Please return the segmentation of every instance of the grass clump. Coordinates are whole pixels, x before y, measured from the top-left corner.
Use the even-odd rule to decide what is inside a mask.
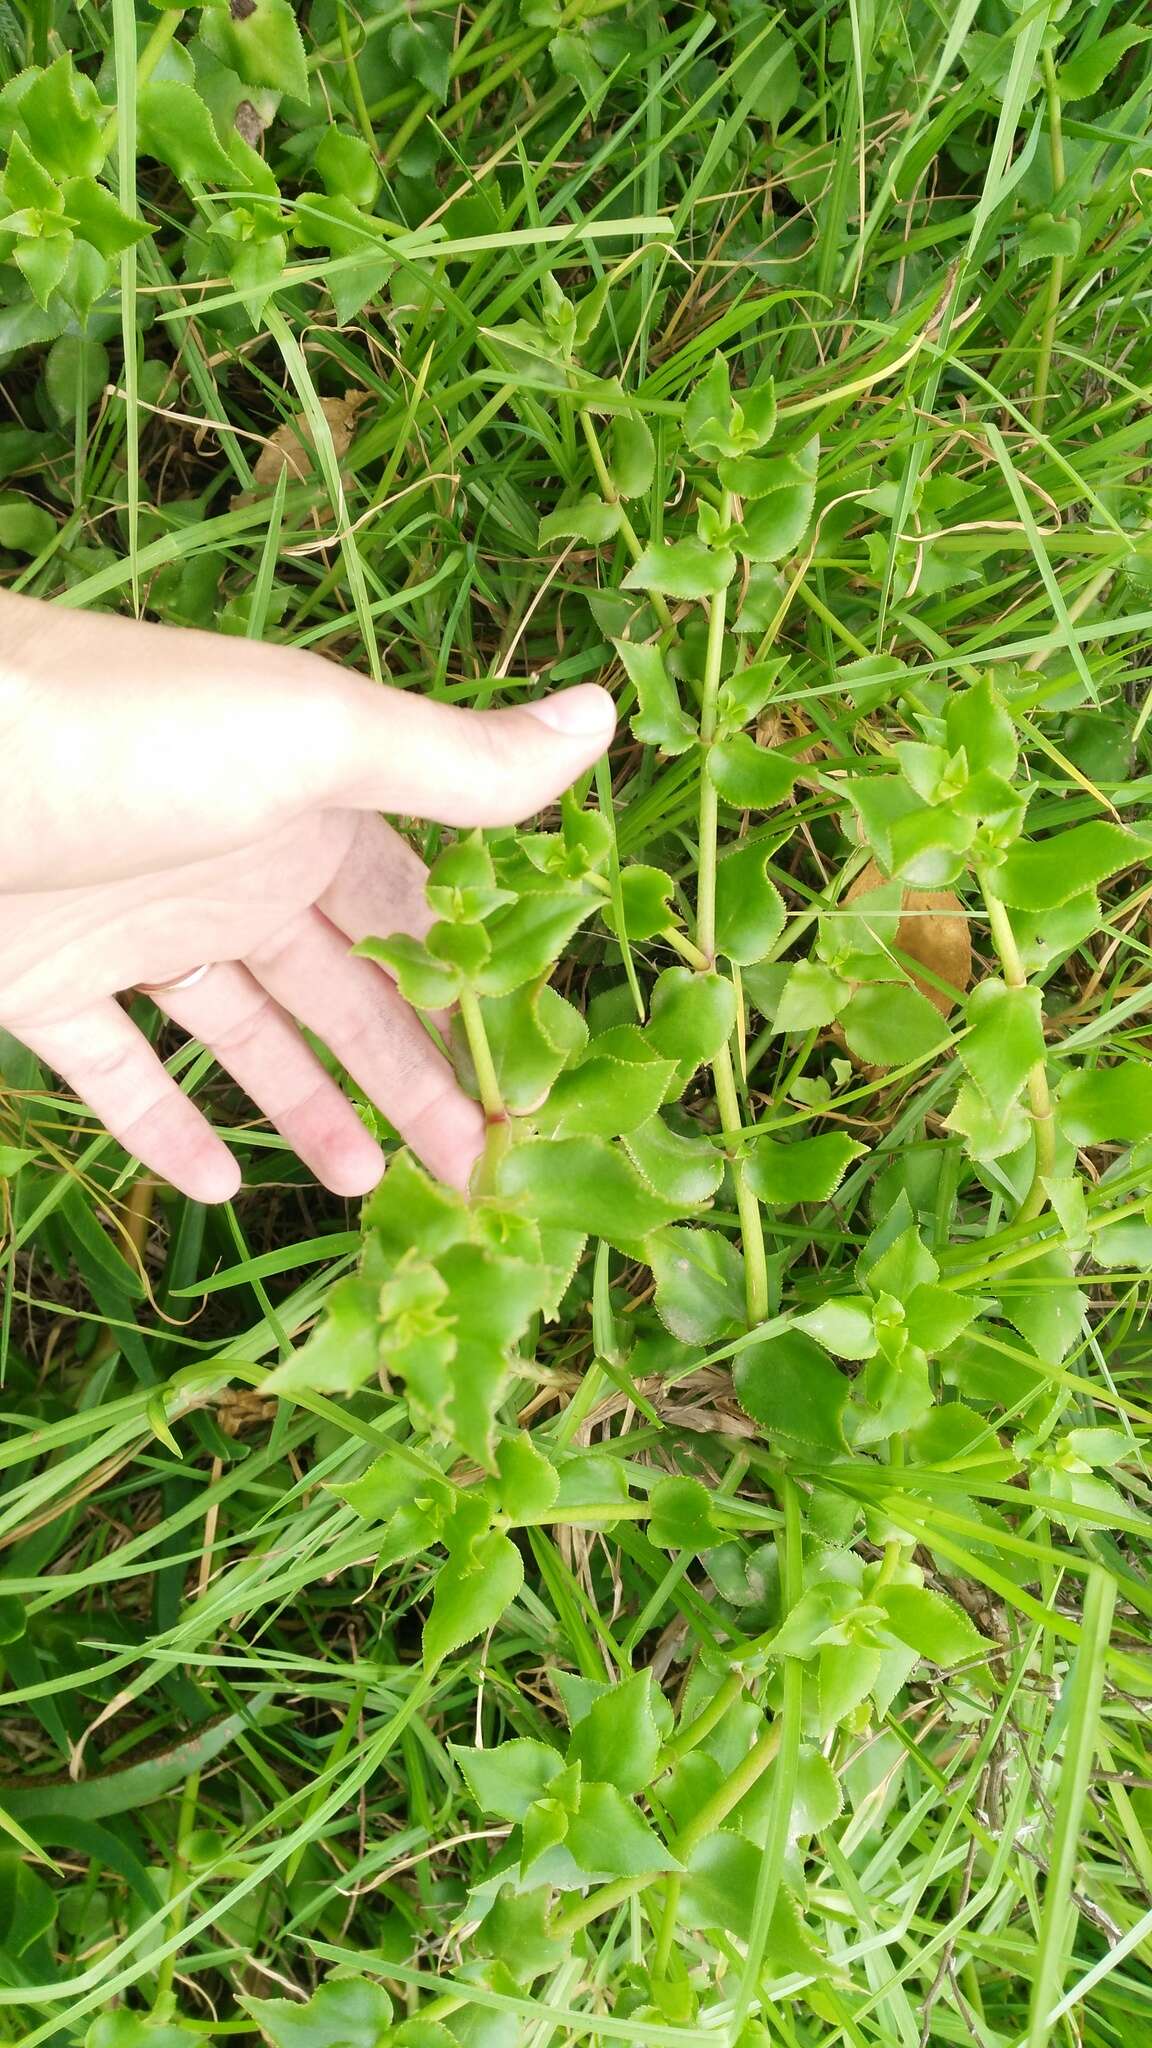
[[[459,1062],[493,1119],[476,1199],[451,1197],[401,1153],[361,1219],[333,1210],[188,1047],[170,1056],[247,1158],[244,1199],[213,1214],[144,1183],[11,1042],[0,1044],[5,1279],[0,1857],[0,2040],[153,2048],[210,2040],[424,2044],[777,2042],[793,2048],[1092,2043],[1138,2038],[1152,2002],[1145,1322],[1150,1251],[1147,636],[1147,29],[1119,6],[694,7],[514,5],[165,11],[37,5],[0,17],[7,140],[1,542],[13,588],[306,646],[459,704],[511,701],[545,683],[605,679],[623,713],[614,756],[536,832],[422,836],[440,921],[426,945],[375,946],[417,1005],[456,1004]]]

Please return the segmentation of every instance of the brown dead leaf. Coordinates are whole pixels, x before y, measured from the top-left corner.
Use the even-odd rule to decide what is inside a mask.
[[[315,442],[311,424],[305,415],[299,414],[276,429],[261,452],[253,471],[255,483],[263,487],[275,485],[285,467],[293,479],[306,480],[311,472]],[[369,394],[361,391],[347,391],[342,398],[321,398],[319,404],[329,427],[336,456],[339,460],[348,449],[355,429],[357,416],[368,401]]]
[[[896,947],[961,993],[969,987],[973,968],[969,922],[957,895],[952,890],[925,890],[905,887],[902,899],[902,916],[896,932]],[[848,905],[883,885],[887,879],[875,862],[869,862],[851,885],[843,900]],[[913,982],[944,1017],[955,1007],[955,1001],[929,980],[913,974]]]

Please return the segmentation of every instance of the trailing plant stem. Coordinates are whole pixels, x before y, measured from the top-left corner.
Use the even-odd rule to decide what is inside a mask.
[[[1035,1166],[1032,1182],[1014,1220],[1018,1223],[1029,1221],[1039,1215],[1046,1205],[1045,1179],[1052,1174],[1055,1161],[1055,1132],[1046,1061],[1042,1056],[1029,1071],[1027,1089],[1035,1132]],[[1028,983],[1007,911],[984,872],[977,873],[989,918],[991,935],[1008,987],[1024,988]]]
[[[620,533],[634,562],[639,559],[643,551],[642,544],[622,502],[604,455],[590,413],[582,407],[577,410],[581,426],[601,491],[606,502],[618,508],[620,519]],[[675,621],[665,598],[659,593],[651,592],[648,599],[662,626],[669,631],[675,631]]]
[[[747,1321],[752,1328],[768,1319],[768,1270],[759,1202],[748,1181],[746,1161],[737,1155],[732,1161],[733,1182],[740,1221],[744,1255]],[[717,1104],[724,1130],[739,1131],[741,1124],[740,1107],[730,1049],[725,1045],[712,1064]]]
[[[1031,409],[1032,422],[1038,428],[1042,426],[1047,397],[1050,369],[1065,269],[1065,257],[1058,252],[1052,259],[1044,319],[1037,360]],[[1062,109],[1053,52],[1045,47],[1041,53],[1047,109],[1053,200],[1057,201],[1065,180],[1065,169],[1062,132]]]
[[[709,971],[715,963],[718,818],[718,792],[707,770],[708,753],[716,734],[726,619],[727,593],[723,588],[711,599],[700,717],[702,760],[699,805],[696,945],[700,956],[700,971]],[[767,1265],[759,1203],[749,1184],[744,1159],[734,1153],[732,1169],[744,1251],[747,1320],[752,1327],[766,1320],[768,1312]],[[722,1128],[737,1135],[743,1126],[731,1052],[726,1045],[711,1064]],[[732,521],[733,495],[726,491],[721,497],[720,520],[722,528]]]
[[[505,1109],[478,998],[473,990],[465,986],[459,995],[459,1011],[466,1035],[479,1090],[481,1105],[489,1123],[503,1122]]]
[[[799,1767],[802,1725],[804,1666],[795,1656],[783,1659],[783,1698],[781,1710],[771,1732],[777,1737],[778,1756],[775,1769],[769,1825],[758,1874],[745,1962],[730,2026],[730,2042],[737,2044],[753,2000],[757,1997],[764,1953],[782,1882]],[[784,1527],[778,1539],[783,1618],[795,1607],[803,1592],[802,1526],[799,1495],[794,1481],[786,1477],[781,1483],[781,1503],[784,1513]]]

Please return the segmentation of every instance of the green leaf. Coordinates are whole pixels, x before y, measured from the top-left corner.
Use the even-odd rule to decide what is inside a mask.
[[[645,1792],[653,1781],[663,1741],[653,1707],[653,1677],[647,1667],[609,1688],[577,1723],[568,1742],[567,1762],[581,1765],[586,1791],[590,1781],[609,1783],[624,1795]]]
[[[681,600],[692,601],[717,595],[726,588],[736,571],[736,556],[729,547],[709,548],[696,538],[682,540],[644,549],[623,580],[624,589],[651,591]]]
[[[995,978],[981,982],[968,998],[966,1014],[970,1029],[957,1043],[960,1060],[995,1118],[1002,1120],[1020,1092],[1032,1068],[1045,1059],[1040,990],[1029,987],[1010,987]]]
[[[451,73],[452,33],[450,24],[443,19],[411,17],[393,28],[389,37],[389,53],[393,62],[405,77],[415,79],[438,105],[447,97]]]
[[[649,1498],[650,1518],[648,1526],[649,1541],[659,1548],[691,1550],[698,1553],[715,1545],[718,1534],[713,1520],[711,1497],[700,1481],[689,1477],[674,1477],[658,1481]]]
[[[12,1178],[25,1165],[38,1158],[36,1149],[0,1144],[0,1179]]]
[[[754,562],[774,562],[796,551],[808,530],[813,515],[820,440],[814,436],[796,455],[774,457],[760,463],[761,480],[754,499],[745,509],[740,552]]]
[[[878,1342],[873,1323],[872,1304],[864,1298],[845,1297],[826,1302],[798,1317],[797,1326],[812,1336],[826,1349],[841,1359],[856,1361],[868,1359],[876,1353]]]
[[[351,949],[354,954],[374,960],[386,967],[393,976],[405,1001],[417,1009],[433,1010],[449,1007],[459,993],[461,978],[456,968],[432,956],[425,942],[405,933],[398,933],[388,938],[367,938]]]
[[[515,1543],[501,1530],[489,1530],[459,1552],[451,1553],[436,1578],[432,1608],[423,1630],[423,1660],[426,1671],[434,1671],[450,1654],[494,1626],[522,1588],[524,1573],[523,1559]]]
[[[146,223],[124,211],[109,191],[92,177],[71,177],[61,187],[65,216],[79,238],[89,243],[106,257],[115,257],[152,233]]]
[[[775,693],[784,664],[784,657],[779,656],[751,664],[735,671],[720,686],[717,701],[717,728],[721,739],[740,729],[756,718]]]
[[[975,1662],[983,1665],[987,1657],[988,1643],[961,1608],[953,1601],[930,1589],[908,1585],[889,1585],[874,1596],[884,1610],[889,1628],[901,1641],[932,1663],[946,1669]]]
[[[681,965],[664,970],[653,988],[648,1036],[659,1052],[678,1063],[681,1073],[692,1073],[702,1064],[714,1058],[731,1035],[736,1023],[736,999],[733,984],[715,973],[697,973]]]
[[[121,2008],[99,2016],[85,2034],[85,2048],[197,2048],[203,2037],[192,2029],[158,2020],[148,2015]]]
[[[869,1695],[880,1673],[883,1653],[867,1645],[850,1642],[842,1645],[827,1645],[820,1650],[818,1664],[819,1729],[822,1739],[826,1740],[856,1709]]]
[[[838,1131],[785,1143],[765,1137],[757,1139],[748,1156],[747,1174],[751,1185],[759,1199],[772,1206],[789,1207],[801,1202],[826,1202],[832,1198],[851,1162],[867,1150],[866,1146]]]
[[[1143,849],[1134,836],[1121,827],[1102,820],[1071,827],[1043,841],[1016,845],[992,876],[996,896],[1011,908],[1038,911],[1060,908],[1124,867],[1141,858]]]
[[[199,19],[199,34],[206,47],[250,87],[280,92],[307,104],[309,89],[306,53],[297,20],[289,0],[244,0],[243,6],[204,7]]]
[[[905,1326],[912,1343],[932,1355],[947,1349],[988,1304],[950,1289],[931,1283],[922,1283],[911,1290],[904,1303]]]
[[[678,1919],[686,1929],[721,1929],[743,1943],[750,1941],[759,1878],[764,1852],[760,1846],[727,1828],[707,1837],[692,1849],[678,1904]],[[809,1939],[791,1897],[782,1890],[774,1906],[761,1963],[764,1982],[797,1974],[805,1978],[824,1974],[824,1964]]]
[[[491,1470],[495,1414],[506,1384],[513,1350],[549,1291],[548,1267],[476,1244],[460,1243],[440,1254],[434,1277],[443,1285],[443,1300],[420,1305],[401,1301],[391,1330],[385,1322],[381,1340],[391,1370],[403,1375],[414,1416],[428,1427],[450,1433],[471,1458]],[[381,1291],[381,1313],[387,1316],[388,1290]],[[389,1286],[398,1288],[400,1269]],[[429,1269],[416,1265],[416,1275]]]
[[[680,921],[670,902],[674,885],[672,879],[664,870],[641,864],[629,864],[620,871],[620,884],[625,930],[631,942],[638,943],[677,927]],[[612,909],[606,904],[602,913],[609,930],[617,933]]]
[[[522,1822],[528,1810],[566,1766],[562,1757],[546,1744],[533,1739],[517,1738],[488,1749],[467,1748],[450,1742],[449,1747],[481,1812],[515,1823]]]
[[[1119,28],[1107,34],[1090,38],[1057,70],[1057,89],[1062,99],[1072,101],[1094,95],[1117,69],[1124,54],[1132,46],[1146,39],[1152,31],[1146,28],[1131,25]]]
[[[922,1242],[916,1225],[907,1221],[911,1211],[907,1196],[902,1193],[867,1242],[857,1262],[857,1275],[873,1296],[888,1293],[900,1301],[906,1300],[916,1286],[934,1284],[940,1276],[937,1261]]]
[[[501,1098],[512,1112],[523,1112],[539,1105],[570,1058],[579,1053],[587,1042],[588,1028],[580,1013],[550,986],[526,984],[506,996],[482,998],[483,1021],[500,1086]]]
[[[68,266],[72,243],[70,234],[66,229],[37,239],[23,238],[19,240],[13,253],[13,260],[26,281],[38,306],[45,309],[57,290]]]
[[[708,370],[692,390],[683,412],[683,434],[688,444],[697,454],[707,458],[740,451],[730,444],[729,427],[732,403],[728,364],[724,355],[716,351]]]
[[[64,423],[74,421],[78,414],[87,415],[109,380],[109,358],[107,349],[98,341],[84,335],[64,334],[53,343],[45,362],[44,371],[45,387],[56,417]]]
[[[554,1505],[559,1489],[559,1476],[555,1468],[537,1447],[526,1431],[502,1438],[497,1445],[496,1456],[502,1512],[514,1523],[538,1521]]]
[[[964,750],[971,773],[986,772],[1010,781],[1016,770],[1018,751],[1015,728],[1008,712],[989,679],[984,679],[967,690],[949,698],[946,711],[947,747],[952,754]]]
[[[585,1876],[601,1879],[642,1876],[681,1868],[636,1808],[615,1786],[604,1781],[583,1784],[579,1805],[567,1828],[566,1847]]]
[[[56,521],[46,508],[15,492],[2,492],[0,496],[0,548],[31,556],[38,555],[57,534]]]
[[[636,691],[639,708],[630,721],[633,735],[645,745],[653,746],[672,756],[681,754],[697,741],[697,728],[681,709],[674,682],[669,677],[661,649],[653,643],[636,645],[623,641],[614,641],[613,645]]]
[[[300,1392],[348,1393],[357,1390],[379,1370],[380,1361],[376,1292],[370,1284],[354,1275],[338,1281],[326,1298],[323,1320],[308,1340],[263,1383],[268,1393],[289,1394]]]
[[[842,1422],[850,1387],[824,1350],[805,1333],[792,1329],[775,1338],[755,1343],[737,1357],[734,1369],[735,1390],[745,1412],[783,1446],[796,1446],[807,1456],[830,1453],[839,1456],[846,1448]]]
[[[630,1131],[652,1118],[663,1102],[676,1069],[675,1062],[660,1056],[635,1027],[622,1026],[591,1043],[581,1060],[559,1075],[545,1104],[536,1116],[541,1133],[559,1138],[588,1135],[609,1139]]]
[[[739,966],[761,962],[785,928],[786,916],[784,901],[767,871],[773,849],[749,842],[724,855],[717,864],[716,887],[716,951]]]
[[[461,1194],[434,1179],[404,1150],[390,1160],[387,1172],[369,1198],[364,1213],[365,1230],[372,1233],[385,1271],[395,1265],[407,1251],[416,1246],[424,1259],[434,1259],[470,1234],[470,1214]]]
[[[679,1227],[656,1232],[644,1248],[655,1279],[655,1308],[667,1328],[686,1345],[702,1345],[743,1322],[745,1310],[743,1259],[728,1239],[716,1231]]]
[[[20,134],[15,132],[9,140],[7,158],[0,186],[13,212],[60,214],[63,202],[57,183],[32,152]]]
[[[950,1036],[948,1026],[929,999],[909,983],[878,983],[857,988],[839,1015],[847,1044],[857,1057],[876,1067],[886,1068],[928,1058],[938,1051]]]
[[[542,1224],[579,1231],[628,1249],[662,1225],[683,1214],[685,1204],[666,1199],[649,1186],[624,1152],[597,1137],[581,1137],[557,1140],[539,1139],[517,1143],[498,1165],[497,1182],[499,1193],[524,1201],[530,1213]]]
[[[590,890],[559,886],[533,891],[495,913],[486,926],[491,944],[491,957],[475,979],[475,987],[485,996],[503,996],[548,973],[577,929],[596,910],[599,900]]]
[[[644,1177],[668,1199],[694,1208],[707,1201],[719,1186],[723,1176],[725,1162],[713,1142],[703,1135],[694,1137],[673,1130],[661,1116],[656,1116],[623,1137],[625,1149]]]
[[[391,2023],[392,2002],[381,1985],[363,1978],[330,1976],[303,2005],[295,2000],[240,1997],[238,2002],[255,2019],[271,2048],[343,2048],[377,2048]]]
[[[851,994],[850,985],[830,969],[817,961],[801,960],[793,966],[780,996],[773,1021],[775,1030],[779,1032],[805,1031],[820,1028],[829,1023],[845,1008]]]
[[[205,102],[191,85],[173,80],[152,78],[139,90],[137,107],[139,153],[164,163],[182,183],[199,182],[234,188],[237,182],[236,167],[220,144]]]
[[[587,495],[557,509],[540,519],[537,542],[543,549],[558,539],[573,537],[594,544],[604,543],[619,530],[622,514],[620,505],[608,503],[596,496]]]
[[[27,131],[32,153],[47,172],[58,179],[74,175],[95,176],[104,162],[110,144],[105,140],[105,112],[93,82],[75,69],[69,52],[35,75],[31,83],[20,93],[17,116]]]
[[[1057,1092],[1058,1115],[1061,1129],[1072,1144],[1082,1147],[1113,1141],[1132,1143],[1152,1135],[1152,1067],[1143,1061],[1126,1060],[1109,1067],[1083,1067],[1066,1075]]]
[[[421,1472],[417,1463],[394,1452],[386,1452],[376,1459],[366,1472],[356,1479],[333,1485],[332,1491],[347,1502],[362,1518],[371,1523],[388,1522],[400,1507],[430,1498],[438,1508],[448,1508],[452,1499],[452,1490],[448,1483]]]
[[[741,808],[769,810],[783,802],[791,792],[799,772],[798,765],[786,757],[758,744],[750,734],[741,733],[717,742],[707,750],[705,759],[708,778],[726,800]]]
[[[357,209],[370,210],[378,196],[381,180],[376,156],[361,137],[338,127],[327,127],[318,144],[314,159],[315,167],[330,195],[344,197]]]
[[[641,496],[648,491],[653,479],[655,466],[655,448],[652,435],[644,419],[639,414],[619,413],[614,416],[611,435],[609,469],[615,487],[621,498],[626,500]]]
[[[1033,214],[1017,244],[1017,258],[1022,267],[1059,256],[1066,259],[1074,257],[1078,254],[1082,237],[1081,223],[1078,217],[1056,216],[1046,210]]]

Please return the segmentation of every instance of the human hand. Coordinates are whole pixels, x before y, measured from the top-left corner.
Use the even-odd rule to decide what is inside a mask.
[[[213,1052],[323,1183],[346,1196],[367,1192],[384,1169],[382,1152],[301,1036],[296,1019],[314,1031],[435,1174],[463,1187],[483,1143],[483,1117],[382,968],[349,952],[364,936],[428,930],[422,862],[377,811],[464,825],[513,823],[547,805],[603,752],[615,719],[607,692],[585,685],[522,708],[475,713],[372,684],[306,653],[46,605],[4,593],[0,598],[0,1023],[62,1077],[127,1149],[193,1199],[229,1199],[241,1182],[236,1160],[168,1074],[114,995],[143,983],[167,983],[211,962],[195,984],[155,994],[160,1009]]]

